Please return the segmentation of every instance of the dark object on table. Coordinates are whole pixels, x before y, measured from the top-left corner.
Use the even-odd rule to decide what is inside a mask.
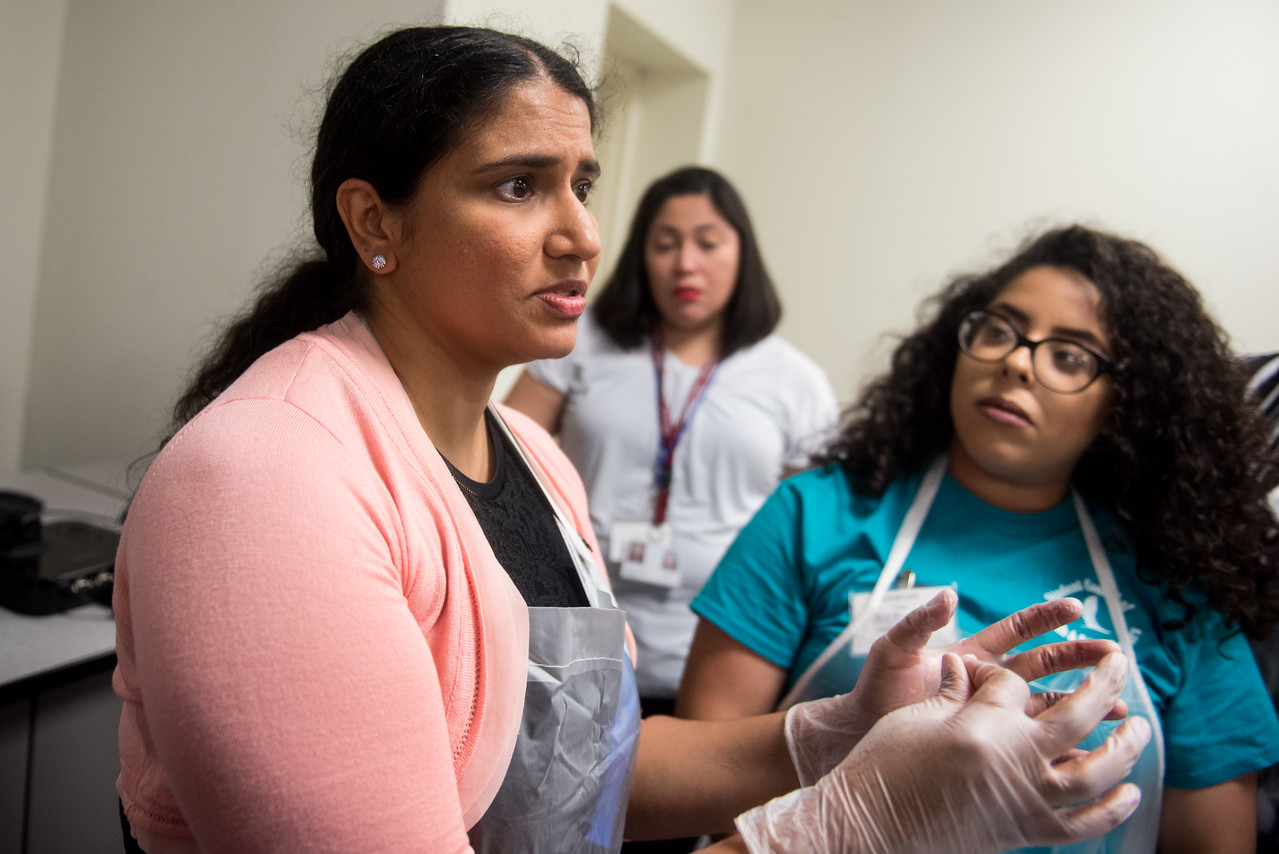
[[[74,519],[42,521],[42,503],[34,497],[14,492],[0,492],[0,605],[22,614],[43,615],[58,613],[94,601],[109,605],[113,586],[113,569],[120,533],[109,527]]]

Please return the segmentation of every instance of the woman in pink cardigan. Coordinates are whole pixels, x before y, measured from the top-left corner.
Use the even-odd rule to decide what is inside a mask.
[[[613,605],[598,561],[580,480],[550,438],[527,419],[487,402],[502,367],[569,353],[601,247],[586,200],[599,171],[592,144],[594,100],[574,65],[538,43],[489,30],[445,27],[399,30],[363,51],[337,80],[319,130],[311,182],[316,249],[231,325],[176,408],[177,428],[151,467],[131,506],[117,561],[121,798],[126,846],[153,854],[168,852],[615,851],[623,839],[729,831],[735,822],[744,835],[719,844],[727,851],[983,851],[1097,835],[1124,819],[1139,795],[1120,780],[1149,734],[1134,720],[1092,755],[1069,750],[1113,705],[1123,679],[1123,662],[1105,643],[1063,644],[992,663],[1023,640],[1075,618],[1078,604],[1068,600],[1025,610],[945,655],[923,647],[955,607],[942,595],[893,629],[854,694],[730,724],[638,718],[624,616]],[[1030,702],[1025,680],[1050,670],[1095,664],[1093,680],[1071,698]]]

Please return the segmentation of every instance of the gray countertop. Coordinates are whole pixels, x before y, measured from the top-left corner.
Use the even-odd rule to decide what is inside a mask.
[[[115,628],[111,610],[103,605],[88,604],[57,614],[45,616],[28,616],[0,607],[0,686],[50,674],[113,655],[115,646]],[[123,464],[96,463],[83,466],[53,468],[0,476],[0,489],[31,494],[44,502],[43,515],[47,518],[75,517],[106,524],[114,524],[128,497]]]

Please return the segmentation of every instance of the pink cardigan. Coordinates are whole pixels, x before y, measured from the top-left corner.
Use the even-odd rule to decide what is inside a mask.
[[[135,832],[156,851],[467,851],[466,830],[483,814],[505,774],[522,712],[529,619],[523,601],[494,556],[467,503],[423,430],[399,382],[366,326],[353,314],[269,352],[173,439],[149,470],[129,513],[118,556],[115,601],[119,663],[113,683],[124,704],[120,728],[121,773],[116,786]],[[503,410],[508,422],[587,540],[595,547],[579,477],[546,433],[519,413]]]

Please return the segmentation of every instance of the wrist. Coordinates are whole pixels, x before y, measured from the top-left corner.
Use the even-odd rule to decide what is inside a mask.
[[[800,788],[744,813],[734,821],[749,854],[854,854],[873,851],[867,845],[868,840],[856,800],[846,797],[840,780],[825,778],[819,785]]]
[[[752,854],[746,843],[740,834],[735,834],[724,839],[718,841],[702,850],[710,852],[718,852],[721,854]]]
[[[811,786],[842,761],[871,729],[877,721],[847,708],[847,695],[792,706],[786,713],[784,731],[787,749],[799,783],[803,786]]]

